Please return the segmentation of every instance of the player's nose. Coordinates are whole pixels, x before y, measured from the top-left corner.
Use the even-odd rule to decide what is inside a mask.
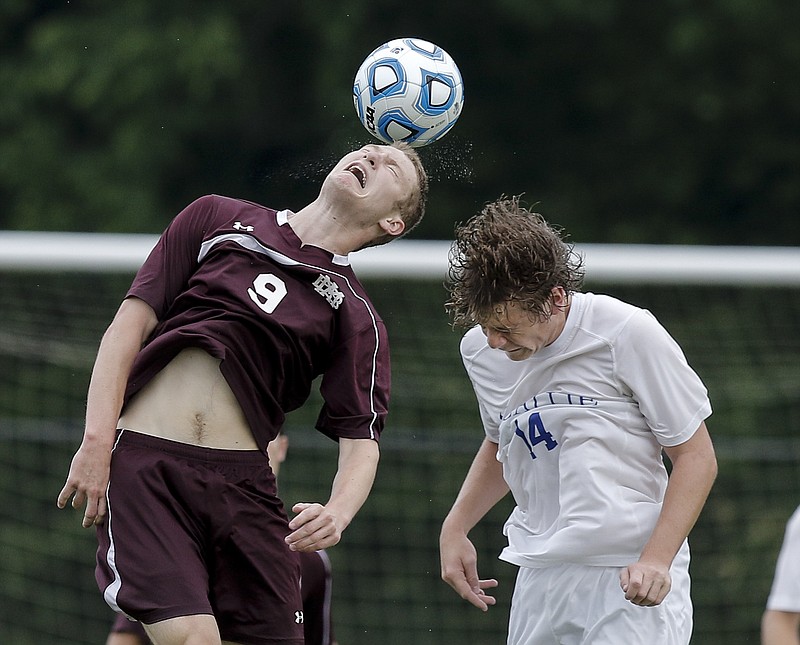
[[[487,342],[491,348],[495,349],[499,349],[503,347],[506,343],[506,339],[504,335],[494,330],[488,329],[484,329],[484,332],[487,338]]]
[[[376,146],[370,146],[365,152],[364,156],[366,161],[373,167],[382,157],[384,154],[383,149]]]

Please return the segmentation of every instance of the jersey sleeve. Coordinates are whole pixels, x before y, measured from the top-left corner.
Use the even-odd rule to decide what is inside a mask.
[[[469,378],[478,404],[478,408],[485,435],[491,442],[499,443],[499,427],[502,414],[508,394],[507,388],[504,390],[500,375],[504,373],[503,367],[511,367],[509,360],[503,356],[489,351],[485,335],[477,325],[465,333],[460,343],[460,351],[464,367]],[[497,364],[500,359],[508,361],[508,365],[501,366]]]
[[[371,439],[378,440],[382,431],[388,411],[391,380],[388,336],[384,324],[378,320],[375,325],[371,325],[352,335],[334,349],[331,362],[323,377],[320,388],[324,403],[316,424],[317,429],[333,438]]]
[[[173,301],[181,291],[198,265],[198,254],[205,235],[212,227],[217,208],[217,199],[213,196],[205,196],[194,201],[185,208],[175,217],[161,236],[138,272],[126,296],[140,298],[153,308],[159,320],[163,318]]]
[[[771,610],[791,612],[800,612],[800,507],[793,514],[787,523],[784,538],[778,558],[773,581],[766,607]]]
[[[663,446],[675,446],[688,440],[698,428],[701,422],[711,414],[711,407],[706,389],[699,376],[689,365],[679,345],[649,311],[641,310],[629,320],[615,345],[615,356],[617,375],[630,390],[649,426]]]

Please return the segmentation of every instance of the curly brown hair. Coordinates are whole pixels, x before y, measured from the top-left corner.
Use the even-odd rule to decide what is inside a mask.
[[[509,197],[502,196],[497,200],[487,204],[481,212],[456,228],[454,241],[449,252],[448,289],[450,297],[445,305],[454,325],[469,327],[489,321],[499,308],[512,300],[534,318],[548,318],[552,312],[552,289],[561,286],[569,294],[582,288],[584,274],[583,257],[562,238],[561,230],[549,224],[540,214],[532,212],[522,205],[519,196]]]

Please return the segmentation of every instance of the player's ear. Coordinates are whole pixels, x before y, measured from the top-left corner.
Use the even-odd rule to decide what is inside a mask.
[[[389,217],[382,219],[379,224],[385,233],[394,236],[399,236],[405,231],[405,223],[398,213]]]
[[[553,305],[557,307],[563,308],[568,304],[569,298],[565,288],[561,286],[556,286],[551,290],[551,294]]]

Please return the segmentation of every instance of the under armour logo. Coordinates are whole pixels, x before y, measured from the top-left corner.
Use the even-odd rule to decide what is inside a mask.
[[[302,624],[304,623],[304,619],[303,612],[301,611],[296,611],[295,614],[295,623],[298,624]]]
[[[338,286],[328,275],[320,274],[318,278],[313,283],[316,292],[323,296],[334,309],[338,309],[344,299],[344,294],[340,292]]]
[[[254,227],[249,225],[243,225],[240,221],[236,221],[233,226],[234,229],[244,231],[250,232],[254,231]]]

